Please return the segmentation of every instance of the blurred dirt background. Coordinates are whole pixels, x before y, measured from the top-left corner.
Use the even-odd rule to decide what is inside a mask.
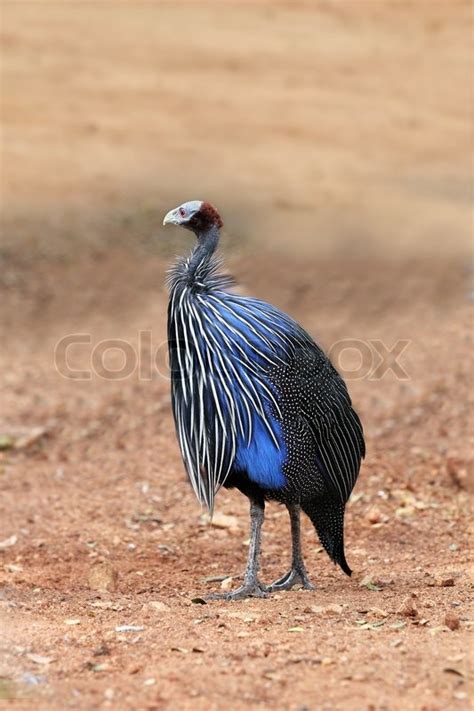
[[[22,2],[2,2],[1,290],[0,501],[0,707],[22,709],[175,709],[396,710],[437,711],[469,708],[472,579],[469,575],[469,471],[472,455],[470,339],[471,332],[472,43],[471,3],[452,0],[331,0],[308,2]],[[367,431],[368,455],[347,513],[347,557],[355,573],[349,581],[325,557],[308,522],[303,526],[307,566],[318,588],[238,603],[192,601],[217,587],[237,584],[247,553],[247,503],[237,492],[220,492],[213,528],[204,521],[185,478],[171,423],[165,349],[165,265],[191,245],[189,235],[160,228],[164,211],[194,197],[216,203],[226,222],[223,251],[242,288],[291,312],[327,349],[348,338],[356,348],[334,351]],[[285,571],[290,553],[287,512],[270,504],[263,539],[263,579],[269,581]],[[55,347],[64,336],[80,333],[91,339],[68,350],[69,367],[93,372],[89,380],[62,377],[55,364]],[[100,345],[106,338],[127,341],[132,372],[120,379],[124,353]],[[400,341],[408,342],[398,360],[405,376],[387,354]]]

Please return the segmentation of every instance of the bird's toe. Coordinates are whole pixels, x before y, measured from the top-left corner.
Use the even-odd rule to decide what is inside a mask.
[[[293,568],[280,578],[270,585],[267,588],[269,592],[273,592],[289,590],[295,587],[299,587],[303,589],[314,590],[315,586],[311,583],[305,570],[295,569]]]
[[[212,593],[204,598],[207,600],[240,600],[251,597],[263,598],[268,597],[268,587],[257,581],[250,584],[245,584],[235,590],[223,593]]]

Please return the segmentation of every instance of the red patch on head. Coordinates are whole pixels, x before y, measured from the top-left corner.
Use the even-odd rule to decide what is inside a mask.
[[[215,225],[219,228],[223,227],[223,222],[217,210],[208,202],[203,202],[203,203],[199,211],[199,214],[203,222],[207,223],[210,226]]]

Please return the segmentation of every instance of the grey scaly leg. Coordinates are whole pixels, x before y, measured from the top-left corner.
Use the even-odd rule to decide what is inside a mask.
[[[301,548],[300,523],[300,505],[286,505],[290,516],[292,543],[292,563],[291,568],[284,576],[268,586],[268,592],[275,592],[281,590],[288,590],[296,585],[300,585],[305,589],[313,590],[314,586],[309,580],[308,575],[303,560]]]
[[[258,581],[258,577],[261,535],[261,530],[264,518],[264,502],[251,500],[250,507],[250,542],[247,563],[243,585],[235,590],[227,593],[216,593],[209,595],[207,599],[219,599],[236,600],[248,597],[266,597],[266,587]]]

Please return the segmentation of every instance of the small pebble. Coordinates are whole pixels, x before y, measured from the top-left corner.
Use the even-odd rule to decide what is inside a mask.
[[[370,509],[366,516],[367,521],[371,524],[376,524],[381,522],[382,520],[382,515],[380,511],[376,508],[371,508],[373,509]]]
[[[436,579],[436,584],[441,587],[453,587],[455,583],[454,578],[452,577],[440,577]]]
[[[88,577],[88,587],[92,590],[102,592],[113,592],[117,589],[118,574],[115,568],[105,561],[104,563],[99,563],[95,565],[90,569]]]
[[[453,612],[448,612],[445,616],[444,623],[450,630],[454,631],[460,628],[460,620],[458,616]]]
[[[160,601],[156,600],[152,600],[147,603],[148,607],[156,612],[170,612],[170,607],[164,603]]]
[[[233,585],[233,579],[230,575],[222,581],[220,586],[222,590],[226,590],[227,591],[231,589]]]
[[[415,618],[418,617],[418,611],[415,604],[415,599],[413,595],[412,596],[406,597],[397,611],[398,614],[407,617]]]

